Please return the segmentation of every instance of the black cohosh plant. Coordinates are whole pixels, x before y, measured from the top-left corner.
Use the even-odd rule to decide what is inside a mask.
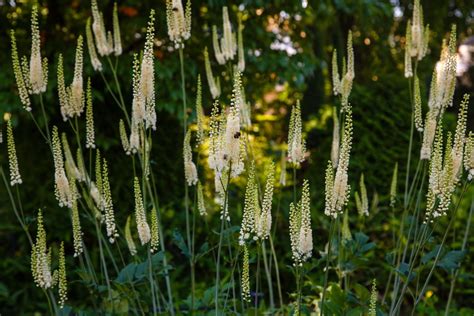
[[[72,245],[61,241],[59,248],[48,239],[44,219],[50,215],[38,209],[36,239],[26,224],[21,198],[22,177],[21,160],[17,156],[11,120],[7,122],[7,141],[10,179],[1,167],[1,175],[15,214],[31,245],[31,271],[34,284],[44,291],[51,314],[76,311],[76,307],[68,304],[68,283],[78,277],[65,262],[74,260],[88,279],[91,292],[101,287],[100,305],[93,308],[104,313],[159,314],[201,313],[205,311],[216,314],[245,314],[258,309],[269,313],[301,315],[312,311],[325,315],[338,314],[332,296],[343,289],[346,295],[353,290],[351,280],[353,270],[344,262],[356,253],[361,257],[375,246],[362,232],[351,233],[349,219],[349,202],[353,191],[358,215],[365,222],[371,209],[364,176],[360,176],[358,190],[351,191],[349,172],[352,145],[358,138],[353,132],[353,107],[350,96],[355,77],[355,65],[352,32],[347,33],[347,56],[342,58],[342,72],[339,73],[339,56],[334,49],[332,61],[332,90],[338,101],[333,110],[333,139],[326,170],[324,212],[318,211],[312,205],[309,180],[304,179],[300,185],[297,175],[302,162],[308,159],[300,101],[291,108],[288,136],[280,166],[256,161],[251,137],[252,107],[245,97],[245,56],[242,21],[232,24],[229,9],[222,7],[222,29],[212,25],[213,58],[230,82],[231,98],[225,99],[219,76],[214,76],[210,49],[203,47],[205,75],[213,103],[209,118],[204,113],[201,75],[197,79],[195,102],[196,122],[189,122],[185,72],[184,50],[191,35],[191,1],[167,0],[165,9],[169,40],[179,55],[183,122],[183,199],[186,235],[177,241],[189,267],[189,297],[179,297],[173,287],[173,270],[169,261],[163,217],[156,190],[155,166],[151,162],[151,148],[157,141],[152,135],[158,127],[155,70],[155,10],[150,11],[143,50],[134,53],[131,85],[133,93],[131,105],[126,103],[116,72],[123,52],[117,4],[113,8],[111,31],[107,30],[98,2],[91,0],[92,16],[85,22],[85,38],[77,36],[74,69],[65,69],[62,54],[58,57],[57,87],[48,86],[48,60],[41,58],[38,7],[33,5],[31,21],[31,55],[20,57],[15,32],[11,31],[12,64],[21,103],[49,147],[53,163],[54,193],[59,207],[67,209],[71,220]],[[456,27],[452,28],[449,43],[444,43],[440,59],[433,73],[428,102],[423,99],[417,72],[419,63],[428,52],[429,26],[424,26],[421,4],[415,0],[412,19],[407,24],[405,51],[405,75],[409,83],[412,117],[403,194],[397,193],[399,164],[395,163],[391,184],[389,205],[393,218],[400,218],[400,226],[393,229],[394,248],[389,259],[391,265],[385,292],[379,299],[376,279],[366,281],[371,285],[370,297],[361,304],[360,314],[376,315],[380,310],[396,316],[402,313],[402,304],[410,301],[412,314],[423,298],[439,261],[461,201],[452,202],[454,194],[464,195],[474,175],[474,133],[466,131],[469,96],[465,96],[461,104],[454,134],[443,129],[443,116],[448,106],[452,106],[456,77]],[[84,80],[84,44],[93,70],[99,73],[109,93],[123,115],[119,122],[119,139],[134,173],[129,185],[134,197],[134,211],[128,214],[124,223],[118,220],[109,173],[110,157],[96,143],[93,85],[90,79]],[[217,206],[218,212],[217,242],[196,251],[196,224],[204,221]],[[45,113],[42,94],[50,88],[58,92],[58,113],[70,128],[64,131],[50,124]],[[198,296],[196,289],[196,268],[201,257],[212,253],[216,269],[206,276],[207,301]],[[313,278],[315,249],[321,249],[318,267],[324,276],[317,288],[316,302],[305,297],[305,282]],[[331,220],[326,245],[313,245],[314,218],[323,214]],[[293,197],[287,219],[280,210],[280,197],[276,212],[274,202],[287,185],[287,168],[292,172]],[[425,260],[429,241],[439,230],[439,217],[450,216],[449,224],[442,228],[441,244],[430,253],[430,260]],[[234,201],[230,192],[238,177],[247,179],[243,201]],[[123,284],[131,289],[127,311],[119,310],[116,297]],[[282,237],[289,241],[288,265],[282,265],[275,249],[280,249]],[[295,275],[295,286],[282,287],[281,273],[290,271]],[[290,236],[275,234],[277,220],[285,221]],[[447,316],[459,269],[453,275],[446,311]],[[200,172],[205,166],[211,171],[213,180],[209,182]],[[89,221],[96,231],[84,231],[82,221]],[[214,205],[205,193],[207,188],[214,188]],[[420,156],[412,156],[412,147],[420,145]],[[99,253],[98,261],[89,254],[96,246]],[[85,235],[95,237],[96,244],[85,242]],[[66,82],[65,75],[69,72],[73,74],[72,82]],[[129,255],[121,253],[121,244],[127,247]],[[105,68],[111,72],[113,78],[105,78]],[[429,104],[423,119],[423,103]],[[414,162],[417,168],[414,174],[409,173]],[[421,144],[416,143],[416,133],[420,134]],[[242,216],[234,210],[241,206]],[[42,128],[37,120],[45,121]]]

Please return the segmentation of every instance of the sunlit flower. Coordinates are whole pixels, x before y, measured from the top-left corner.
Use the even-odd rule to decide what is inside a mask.
[[[291,115],[290,120],[289,126],[288,143],[288,158],[289,162],[294,164],[295,166],[299,166],[301,162],[305,161],[305,156],[306,148],[305,141],[302,135],[302,128],[301,111],[299,99],[294,107],[292,107]]]
[[[313,243],[311,224],[310,201],[309,182],[304,179],[303,186],[302,195],[301,199],[296,206],[292,203],[290,205],[289,222],[290,220],[290,237],[292,252],[292,257],[294,262],[294,266],[302,266],[304,262],[308,260],[312,255]]]

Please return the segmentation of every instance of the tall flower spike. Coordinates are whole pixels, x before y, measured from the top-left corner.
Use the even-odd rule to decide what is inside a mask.
[[[104,23],[102,13],[98,10],[97,0],[91,0],[92,16],[93,21],[92,28],[95,38],[97,49],[100,56],[107,56],[113,52],[113,48],[110,42],[107,37],[107,32]]]
[[[420,0],[414,0],[412,22],[410,26],[411,31],[410,46],[410,55],[420,60],[426,55],[427,51],[428,44],[429,38],[429,26],[423,27],[423,12],[422,8],[420,4]]]
[[[206,75],[211,94],[213,99],[218,99],[221,93],[220,87],[218,83],[215,79],[213,75],[211,66],[209,58],[209,55],[207,47],[205,47],[204,54],[205,65]]]
[[[372,284],[370,299],[369,310],[369,316],[376,316],[377,312],[377,296],[376,279],[373,279]]]
[[[347,209],[344,214],[341,232],[343,242],[347,242],[353,239],[352,238],[352,237],[350,229],[348,212]]]
[[[80,220],[78,208],[78,203],[76,199],[73,200],[71,211],[71,217],[73,232],[74,255],[74,257],[76,257],[83,253],[83,232],[82,232]],[[72,185],[73,189],[75,189],[75,185]]]
[[[35,284],[43,289],[47,289],[53,286],[53,281],[50,262],[49,255],[47,248],[46,239],[46,233],[44,228],[42,211],[39,209],[37,220],[37,231],[36,242],[33,244],[31,256],[31,266],[32,274]]]
[[[21,103],[22,103],[25,110],[31,111],[31,102],[29,96],[29,92],[25,81],[26,79],[23,74],[21,66],[16,42],[16,37],[13,29],[10,34],[11,40],[11,46],[12,64],[15,78]]]
[[[64,169],[64,163],[61,145],[58,129],[56,126],[53,126],[52,133],[52,148],[54,160],[55,172],[55,195],[60,207],[66,206],[70,208],[72,207],[73,194],[70,190],[70,185]]]
[[[131,221],[130,220],[130,216],[128,216],[127,219],[125,229],[125,237],[127,244],[127,246],[132,256],[135,256],[137,252],[136,246],[133,239],[131,232],[130,225]]]
[[[204,111],[202,105],[202,88],[201,77],[199,74],[198,77],[197,84],[196,101],[195,105],[196,109],[196,121],[197,127],[196,142],[196,146],[197,146],[203,142],[204,138],[204,126],[205,116]]]
[[[11,123],[11,118],[7,122],[7,137],[8,157],[9,161],[10,181],[10,185],[13,186],[16,184],[22,184],[22,179],[19,171],[17,155],[16,152],[16,148],[14,140],[13,131]]]
[[[302,130],[301,109],[299,99],[294,107],[292,107],[291,115],[290,120],[289,126],[288,143],[288,158],[289,162],[294,164],[295,166],[299,166],[301,162],[305,161],[305,154],[306,150],[305,141],[302,135]]]
[[[463,99],[461,103],[458,115],[457,123],[452,150],[453,168],[453,174],[454,178],[453,181],[457,182],[462,172],[463,156],[464,152],[464,145],[466,142],[466,131],[467,117],[469,101],[469,94],[465,94]]]
[[[224,168],[223,141],[223,136],[225,125],[224,118],[220,108],[219,101],[215,99],[211,113],[209,128],[209,155],[208,162],[210,169],[215,170],[215,179],[218,180],[221,175]]]
[[[239,244],[244,245],[247,240],[251,239],[252,233],[256,232],[256,225],[261,213],[258,198],[258,190],[256,181],[255,177],[255,165],[253,161],[249,171],[245,194],[245,200],[244,205],[242,222],[239,237]],[[255,240],[258,240],[257,236],[254,236]]]
[[[465,151],[464,156],[464,167],[465,169],[468,173],[468,180],[471,181],[474,177],[474,132],[471,131],[466,139]]]
[[[225,5],[222,10],[223,26],[223,34],[220,42],[217,34],[217,27],[213,26],[212,30],[213,34],[213,43],[216,60],[222,65],[229,61],[233,60],[237,51],[237,47],[236,34],[232,31],[232,27],[230,21],[228,11],[228,9]]]
[[[346,111],[349,106],[349,96],[351,92],[354,78],[355,78],[354,63],[354,55],[352,37],[352,33],[350,30],[348,34],[347,45],[347,72],[343,76],[341,80],[341,102],[342,104],[341,111]]]
[[[91,28],[91,20],[92,19],[88,18],[86,23],[86,27],[85,31],[86,35],[86,39],[88,48],[89,55],[92,66],[95,71],[102,71],[102,64],[97,55],[96,48],[95,46]]]
[[[57,82],[58,94],[60,109],[61,114],[64,121],[66,121],[68,117],[72,117],[72,110],[69,103],[69,99],[65,83],[64,74],[63,57],[60,53],[58,58],[57,73]]]
[[[207,212],[204,199],[203,187],[200,181],[198,181],[197,188],[197,202],[199,214],[202,216],[206,216],[207,214]]]
[[[333,135],[331,151],[331,159],[333,167],[334,168],[336,168],[338,164],[339,158],[340,135],[340,128],[337,110],[335,106],[333,109]]]
[[[394,167],[392,177],[390,189],[390,207],[394,208],[396,201],[397,193],[397,189],[398,169],[398,162],[396,162]]]
[[[31,53],[29,67],[30,72],[29,75],[29,79],[31,86],[31,92],[34,94],[38,94],[46,91],[46,82],[43,80],[45,79],[40,50],[40,37],[38,21],[38,9],[37,5],[33,5],[31,19],[31,28],[32,40]]]
[[[143,245],[149,242],[151,238],[150,228],[147,222],[145,210],[144,208],[139,181],[136,176],[134,180],[135,204],[135,216],[137,227],[139,238],[142,246]]]
[[[105,221],[107,233],[108,238],[110,243],[114,243],[116,238],[120,236],[119,235],[116,228],[114,210],[112,198],[111,193],[110,184],[108,176],[108,166],[107,161],[104,157],[102,167],[102,175],[103,197],[104,205]]]
[[[246,245],[243,245],[243,256],[241,285],[242,295],[243,300],[247,302],[250,302],[251,298],[250,292],[250,288],[249,267],[249,253],[248,249]]]
[[[83,39],[81,35],[78,37],[77,44],[75,62],[74,75],[72,84],[68,90],[69,100],[73,116],[80,116],[84,109],[84,99],[83,76]]]
[[[118,56],[122,54],[122,46],[120,28],[118,14],[118,9],[116,1],[114,4],[113,13],[113,40],[114,52],[115,56]]]
[[[280,170],[280,177],[279,182],[282,187],[286,186],[286,154],[285,150],[282,150],[281,154],[281,158],[280,165],[281,165]]]
[[[65,133],[62,133],[61,137],[64,155],[65,157],[65,167],[67,178],[73,180],[83,181],[85,180],[78,167],[77,167],[70,149],[68,141]]]
[[[127,155],[130,155],[131,152],[129,140],[127,134],[125,127],[124,121],[121,119],[120,118],[119,125],[119,129],[122,146],[124,150]]]
[[[238,45],[238,68],[241,73],[245,70],[245,55],[243,41],[243,34],[242,36],[243,27],[240,16],[239,18],[238,29],[237,39]]]
[[[59,298],[59,302],[58,302],[61,309],[64,308],[64,305],[67,299],[68,290],[67,289],[66,265],[65,260],[64,242],[61,242],[59,254],[59,268],[58,275],[59,273],[58,279],[59,285],[58,283]]]
[[[270,233],[272,222],[272,216],[271,211],[273,196],[274,185],[275,179],[275,166],[273,162],[272,162],[267,169],[267,176],[264,195],[262,205],[262,209],[259,220],[257,224],[257,236],[262,240],[268,238]]]
[[[191,129],[188,129],[184,139],[183,148],[183,156],[185,176],[188,186],[192,186],[196,184],[198,182],[197,169],[193,161],[192,160],[192,148],[190,143],[191,133]]]
[[[292,257],[294,262],[294,266],[301,266],[311,257],[313,246],[313,242],[311,226],[310,201],[309,182],[305,179],[303,183],[302,197],[296,206],[292,202],[290,205],[289,222],[290,220],[290,237],[292,252]]]
[[[86,101],[87,105],[86,110],[86,143],[85,147],[88,148],[94,148],[96,147],[95,142],[94,121],[93,114],[92,91],[91,85],[91,81],[90,76],[88,79],[86,93]]]
[[[369,214],[369,206],[367,192],[366,185],[365,187],[364,175],[362,174],[360,178],[360,184],[359,182],[360,188],[361,205],[359,215],[363,215],[368,216]]]
[[[102,211],[104,210],[103,189],[103,181],[102,168],[102,164],[100,151],[98,148],[96,151],[95,172],[95,181],[97,192],[98,193],[94,193],[93,197],[96,196],[95,201],[98,208]]]
[[[414,121],[416,129],[420,132],[424,131],[423,130],[422,111],[422,105],[420,87],[418,76],[415,76],[414,83]]]
[[[332,72],[333,90],[333,94],[336,96],[340,94],[341,92],[341,81],[338,68],[337,54],[337,50],[335,49],[334,49],[332,57]]]
[[[429,103],[430,109],[436,109],[437,113],[435,114],[442,113],[448,107],[452,105],[454,92],[456,81],[456,66],[457,62],[456,41],[456,26],[453,24],[450,35],[449,45],[446,45],[444,41],[440,59],[436,66],[435,72],[437,76],[433,76],[433,81],[430,92]]]
[[[241,92],[241,73],[237,70],[234,74],[234,80],[231,103],[226,120],[225,125],[223,153],[223,158],[226,162],[226,166],[231,167],[231,177],[237,177],[244,169],[243,157],[245,150],[244,148],[245,144],[241,133],[240,105],[242,100]]]
[[[192,1],[188,0],[186,4],[186,12],[183,8],[181,0],[166,0],[166,13],[168,32],[170,39],[174,44],[177,49],[184,47],[184,41],[190,38],[191,28],[191,2]]]
[[[151,253],[158,251],[159,243],[160,243],[159,236],[159,224],[157,215],[157,211],[154,207],[151,212],[151,232],[150,249]]]
[[[350,191],[350,186],[348,183],[348,170],[350,157],[350,153],[352,145],[352,111],[350,106],[348,106],[345,121],[344,132],[341,144],[338,163],[335,174],[330,165],[326,170],[325,213],[327,215],[336,218],[341,213],[343,208],[347,203]]]
[[[404,66],[405,64],[405,77],[408,78],[413,77],[412,60],[411,52],[412,50],[412,29],[411,22],[412,21],[408,20],[406,29],[405,42],[405,56],[404,54],[405,61]]]
[[[153,51],[155,28],[154,24],[155,22],[155,11],[151,9],[149,19],[147,30],[145,46],[140,70],[139,91],[141,102],[143,102],[145,107],[145,113],[144,120],[146,128],[156,129],[155,95],[155,91],[154,56]]]

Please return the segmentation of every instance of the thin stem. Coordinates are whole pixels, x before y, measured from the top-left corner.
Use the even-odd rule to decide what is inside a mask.
[[[324,283],[320,310],[321,308],[321,315],[324,315],[324,305],[326,290],[328,281],[329,263],[331,254],[332,242],[332,236],[334,232],[334,226],[335,226],[334,222],[335,222],[333,218],[331,216],[330,231],[328,243],[328,250],[326,259],[325,272]]]
[[[269,237],[270,248],[272,253],[273,261],[274,259],[275,270],[277,281],[277,286],[280,304],[280,307],[283,307],[283,298],[282,294],[280,277],[279,272],[278,262],[274,247],[273,243],[273,239],[271,235]]]
[[[215,294],[215,310],[217,316],[218,314],[219,306],[218,297],[219,293],[220,269],[221,251],[223,238],[224,224],[226,219],[224,215],[225,212],[221,215],[221,226],[219,236],[219,240],[217,257],[216,270]],[[224,211],[226,211],[227,206],[228,202],[228,187],[230,182],[230,178],[232,170],[232,164],[230,164],[228,173],[228,177],[227,184],[225,190],[225,195],[223,209],[224,207]]]
[[[147,253],[148,257],[149,269],[149,279],[152,296],[153,315],[157,315],[156,301],[154,288],[153,269],[153,264],[151,258],[150,251],[150,247],[148,247]]]
[[[266,250],[265,241],[263,241],[261,245],[264,265],[267,280],[268,284],[269,293],[270,301],[270,309],[272,310],[275,308],[273,291],[272,282],[271,270],[269,268]]]

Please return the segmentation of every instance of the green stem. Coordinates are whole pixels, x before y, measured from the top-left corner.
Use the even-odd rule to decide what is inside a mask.
[[[149,275],[149,279],[152,296],[153,315],[157,315],[156,301],[155,294],[154,286],[153,271],[153,265],[150,253],[150,247],[148,247],[147,253],[148,257]]]
[[[328,281],[329,263],[331,254],[332,242],[332,236],[334,232],[334,220],[331,216],[330,231],[328,243],[328,250],[326,259],[325,272],[324,283],[320,309],[321,311],[321,315],[324,315],[324,305],[326,290]]]
[[[271,270],[269,268],[265,244],[264,240],[261,245],[264,267],[266,275],[268,285],[270,301],[270,309],[273,310],[275,308],[273,291],[272,282]]]

